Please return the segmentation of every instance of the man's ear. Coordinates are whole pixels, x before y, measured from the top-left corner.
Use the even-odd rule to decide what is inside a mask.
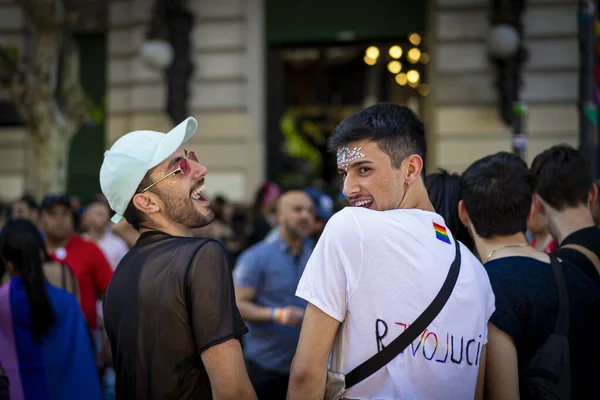
[[[136,208],[142,212],[146,214],[150,214],[158,212],[163,208],[163,204],[159,197],[153,193],[149,192],[135,194],[133,198],[133,203]]]
[[[282,224],[283,220],[283,215],[280,209],[277,207],[274,211],[275,220],[279,226],[279,224]]]
[[[527,222],[528,222],[532,219],[534,214],[535,214],[536,210],[535,198],[535,194],[532,195],[532,200],[529,213],[527,218]]]
[[[461,222],[465,227],[470,227],[471,223],[466,207],[463,200],[460,200],[458,204],[458,210],[459,218]]]
[[[598,188],[594,182],[589,189],[588,200],[588,204],[590,208],[596,203],[598,195]]]
[[[545,215],[545,204],[541,198],[536,194],[534,193],[532,197],[532,206],[531,213],[529,217],[530,218],[531,218],[531,214],[533,214],[533,212],[537,212],[541,215]]]
[[[413,155],[408,158],[408,163],[406,175],[405,179],[405,183],[409,185],[409,186],[413,184],[420,178],[423,167],[423,159],[418,155]]]

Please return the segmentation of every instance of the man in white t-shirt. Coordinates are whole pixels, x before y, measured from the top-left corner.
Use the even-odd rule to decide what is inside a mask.
[[[441,289],[455,255],[454,239],[441,216],[436,214],[430,201],[423,181],[426,146],[423,124],[409,108],[389,104],[378,104],[353,115],[340,123],[329,139],[329,148],[337,152],[338,171],[344,180],[344,194],[352,205],[334,215],[327,225],[307,265],[296,294],[308,302],[298,346],[292,367],[288,399],[310,399],[323,398],[330,352],[332,371],[346,374],[381,350],[397,337],[424,311]],[[417,339],[383,368],[345,392],[343,397],[354,399],[463,399],[482,398],[488,321],[494,310],[494,298],[487,275],[481,263],[461,244],[461,265],[458,280],[448,301],[440,313]]]

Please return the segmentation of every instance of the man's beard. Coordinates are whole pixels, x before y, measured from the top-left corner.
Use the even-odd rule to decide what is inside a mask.
[[[209,212],[207,215],[203,215],[196,209],[192,203],[194,201],[189,198],[176,198],[163,192],[162,191],[159,195],[165,204],[165,215],[174,222],[182,225],[190,229],[201,228],[211,223],[214,219],[214,213],[209,208]]]
[[[307,233],[306,235],[302,230],[291,225],[289,222],[285,221],[284,224],[285,228],[287,231],[293,238],[298,239],[303,239],[307,237]]]

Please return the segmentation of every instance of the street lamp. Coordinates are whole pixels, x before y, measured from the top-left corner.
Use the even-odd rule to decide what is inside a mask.
[[[527,58],[527,52],[523,46],[523,29],[521,20],[525,9],[525,2],[521,0],[492,0],[489,18],[491,26],[487,39],[488,51],[497,73],[496,87],[498,91],[500,116],[503,122],[512,128],[512,150],[524,160],[526,156],[526,121],[527,109],[526,105],[520,98],[522,67]]]

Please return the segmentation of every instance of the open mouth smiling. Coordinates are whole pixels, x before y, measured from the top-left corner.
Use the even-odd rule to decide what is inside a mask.
[[[193,190],[191,191],[190,198],[193,200],[202,201],[206,201],[207,199],[203,196],[202,191],[204,190],[205,186],[204,181],[202,181],[202,183],[197,187]]]

